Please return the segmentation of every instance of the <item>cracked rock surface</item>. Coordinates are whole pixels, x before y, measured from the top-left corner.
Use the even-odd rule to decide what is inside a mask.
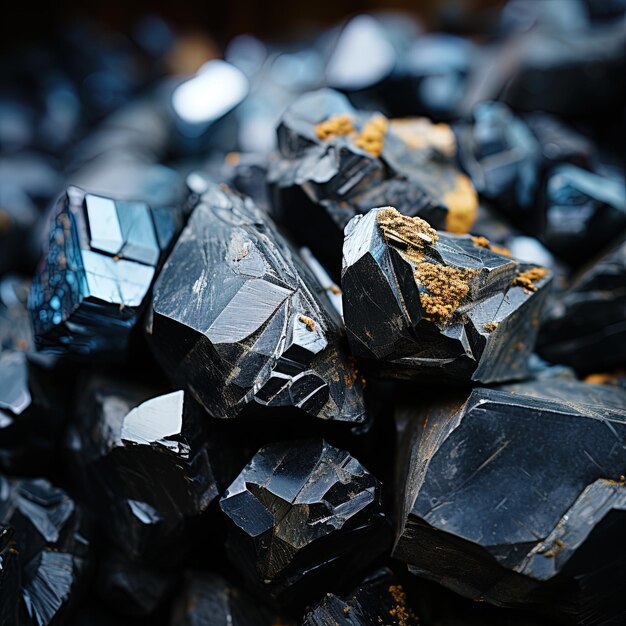
[[[156,356],[173,379],[184,384],[213,417],[232,418],[274,409],[297,409],[308,415],[330,420],[361,422],[365,419],[361,382],[345,351],[345,341],[340,319],[323,288],[295,251],[279,233],[269,218],[247,198],[208,183],[201,192],[187,226],[182,233],[155,286],[151,326],[148,330]]]
[[[493,389],[479,388],[455,396],[432,398],[419,408],[400,409],[396,417],[401,440],[397,468],[397,533],[393,556],[407,563],[410,571],[436,581],[468,597],[510,607],[534,607],[560,619],[585,623],[608,623],[620,613],[618,598],[623,591],[624,543],[621,538],[626,490],[626,394],[622,388],[587,384],[573,380],[545,379]]]
[[[455,164],[456,146],[453,131],[446,124],[434,124],[424,118],[388,119],[381,114],[356,111],[343,94],[330,90],[321,90],[303,96],[286,111],[277,130],[280,158],[270,164],[269,177],[277,220],[303,245],[309,246],[334,275],[340,272],[342,231],[351,218],[376,206],[393,205],[404,214],[423,217],[436,227],[459,233],[467,233],[475,219],[478,204],[476,194],[469,180]]]
[[[404,216],[391,207],[371,210],[367,215],[354,217],[346,229],[342,278],[344,320],[352,353],[374,370],[387,376],[402,378],[431,377],[489,382],[518,379],[527,375],[526,360],[533,348],[541,311],[550,281],[550,273],[546,268],[518,262],[493,250],[491,244],[483,237],[460,236],[436,231],[423,220]]]
[[[228,521],[229,537],[227,546],[230,558],[245,577],[281,603],[292,604],[314,597],[318,586],[332,580],[335,587],[350,580],[384,551],[387,541],[387,523],[381,506],[381,484],[354,457],[320,439],[314,439],[301,442],[272,444],[260,449],[227,490],[219,504]]]

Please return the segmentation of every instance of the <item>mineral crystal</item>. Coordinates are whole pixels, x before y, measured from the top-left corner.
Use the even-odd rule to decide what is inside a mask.
[[[155,353],[166,371],[178,382],[185,385],[212,416],[226,418],[279,408],[297,408],[307,414],[325,419],[360,423],[365,419],[361,383],[353,366],[344,353],[344,339],[339,318],[317,280],[277,231],[271,221],[249,199],[207,183],[201,188],[202,177],[192,179],[198,203],[155,286],[150,334]]]
[[[397,469],[397,510],[399,523],[393,556],[407,563],[412,572],[436,581],[468,597],[506,606],[537,608],[566,621],[581,623],[609,623],[617,615],[626,587],[622,574],[626,547],[621,538],[626,502],[626,392],[619,388],[554,378],[493,389],[482,388],[422,400],[418,408],[402,408],[397,412],[400,446]]]
[[[9,625],[42,626],[59,622],[78,593],[86,572],[89,546],[83,514],[67,494],[43,479],[11,481],[0,475],[0,584],[0,616],[9,618],[0,623]]]
[[[314,597],[319,589],[329,589],[347,583],[386,549],[388,527],[381,505],[381,484],[355,458],[319,439],[271,444],[260,449],[229,488],[219,503],[227,519],[229,531],[227,549],[230,558],[246,578],[281,603],[294,604]]]
[[[7,473],[25,475],[33,475],[48,469],[59,444],[65,423],[64,400],[57,381],[50,373],[34,362],[22,351],[0,351],[0,470]]]
[[[366,212],[373,206],[394,205],[404,214],[423,217],[437,227],[460,233],[468,232],[476,215],[477,197],[469,179],[458,170],[455,161],[456,148],[454,134],[446,124],[434,124],[423,118],[390,120],[380,114],[357,112],[342,95],[329,89],[304,95],[286,111],[277,130],[280,158],[270,164],[269,178],[277,221],[287,229],[299,243],[310,248],[332,274],[339,274],[343,228],[353,216]]]
[[[561,165],[552,170],[547,180],[544,197],[544,214],[545,224],[542,230],[542,239],[556,255],[574,265],[579,265],[594,257],[609,245],[617,236],[626,234],[626,193],[623,178],[603,176],[569,165]]]
[[[550,280],[548,269],[519,262],[493,251],[485,238],[453,235],[436,231],[423,220],[404,216],[391,207],[370,210],[367,215],[354,217],[346,229],[342,281],[344,317],[351,350],[354,355],[365,360],[364,365],[385,375],[403,378],[424,376],[490,382],[521,378],[526,375],[526,360],[532,349],[539,323],[539,317]]]
[[[70,434],[70,447],[85,496],[99,514],[102,527],[112,541],[132,560],[163,565],[178,563],[183,557],[185,522],[205,511],[218,494],[215,475],[219,468],[214,468],[211,448],[216,444],[207,431],[206,417],[188,393],[179,390],[159,396],[157,391],[103,377],[93,377],[84,386],[83,395],[78,404],[78,413]]]
[[[582,373],[602,372],[626,364],[626,292],[624,288],[626,281],[626,240],[621,243],[585,269],[575,278],[568,290],[553,300],[547,309],[538,340],[538,352],[548,361],[570,365]]]
[[[366,578],[352,591],[343,598],[329,593],[323,599],[307,610],[302,621],[302,626],[379,626],[383,623],[387,626],[416,626],[421,623],[416,612],[407,601],[407,594],[402,585],[388,568],[381,568]]]
[[[177,210],[160,207],[153,209],[143,202],[116,201],[110,198],[86,193],[71,186],[58,200],[50,228],[49,248],[33,283],[29,304],[38,348],[50,353],[119,358],[124,353],[160,262],[163,251],[167,249],[178,227],[180,217]]]
[[[183,587],[175,601],[169,624],[173,626],[222,626],[227,624],[231,626],[270,626],[279,625],[288,626],[288,622],[281,619],[271,610],[218,575],[212,573],[187,571],[184,577]]]

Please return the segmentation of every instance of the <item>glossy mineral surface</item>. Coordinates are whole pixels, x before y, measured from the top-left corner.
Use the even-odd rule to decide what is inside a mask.
[[[520,263],[510,257],[499,254],[486,238],[454,235],[435,231],[423,219],[406,217],[389,207],[371,210],[367,215],[354,218],[346,229],[342,275],[343,307],[348,337],[353,354],[367,360],[373,369],[385,375],[402,378],[432,377],[490,382],[523,378],[526,374],[526,359],[531,351],[538,328],[540,314],[550,280],[550,273],[546,268]]]

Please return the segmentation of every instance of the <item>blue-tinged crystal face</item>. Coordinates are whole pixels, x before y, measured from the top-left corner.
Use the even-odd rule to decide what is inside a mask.
[[[29,303],[37,347],[45,352],[100,357],[112,357],[123,354],[162,257],[179,228],[180,214],[177,208],[159,208],[154,210],[143,202],[120,201],[107,197],[86,193],[72,186],[57,202],[54,219],[51,224],[48,250],[40,269],[33,282]]]

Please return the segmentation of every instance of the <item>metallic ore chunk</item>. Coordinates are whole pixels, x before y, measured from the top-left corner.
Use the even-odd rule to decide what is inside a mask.
[[[120,358],[128,346],[131,331],[136,323],[158,267],[163,251],[167,249],[177,229],[180,218],[176,209],[152,209],[143,202],[117,201],[107,197],[86,193],[75,187],[71,187],[58,200],[50,227],[49,249],[33,282],[29,304],[38,348],[48,353]]]
[[[381,484],[361,464],[348,453],[333,447],[318,438],[297,443],[271,444],[260,449],[225,493],[220,503],[229,525],[228,552],[234,563],[248,579],[280,602],[291,603],[313,598],[318,591],[349,581],[386,549],[387,527],[381,504]]]
[[[361,383],[345,354],[341,322],[325,292],[309,269],[276,230],[270,220],[249,199],[213,185],[207,184],[155,287],[151,336],[155,352],[165,369],[176,381],[186,386],[213,417],[228,418],[269,408],[294,408],[323,419],[358,422],[365,419]]]
[[[389,207],[371,210],[367,215],[354,217],[346,229],[342,278],[344,317],[352,354],[365,360],[363,365],[389,376],[403,378],[427,376],[488,382],[522,378],[526,375],[526,360],[532,350],[540,313],[550,280],[548,270],[516,261],[493,251],[485,238],[453,235],[434,231],[423,219],[406,217]]]
[[[626,546],[623,540],[626,506],[626,392],[622,389],[554,378],[512,385],[499,389],[479,389],[424,401],[416,408],[400,409],[397,414],[400,442],[397,470],[397,534],[393,556],[408,563],[410,571],[438,582],[466,596],[510,607],[533,607],[575,623],[610,623],[617,614],[626,590],[623,568]]]

